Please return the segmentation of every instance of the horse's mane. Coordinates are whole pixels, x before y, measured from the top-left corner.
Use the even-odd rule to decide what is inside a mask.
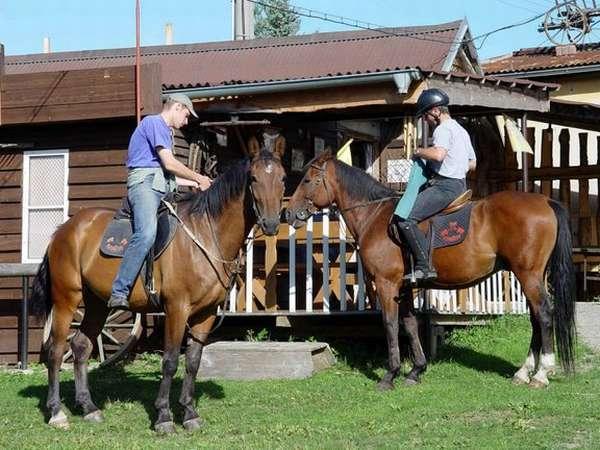
[[[231,200],[239,197],[245,190],[247,184],[249,160],[244,159],[234,163],[222,174],[215,179],[208,190],[195,193],[188,193],[183,196],[182,201],[190,201],[191,205],[189,211],[192,214],[203,214],[207,213],[213,218],[218,217],[222,212],[226,204]]]
[[[379,182],[362,170],[346,164],[336,159],[332,159],[335,169],[339,184],[350,196],[356,200],[362,200],[369,201],[392,196],[397,196],[398,193]]]
[[[239,197],[244,191],[247,185],[250,161],[247,157],[234,163],[222,174],[213,180],[211,187],[207,191],[194,192],[183,194],[180,198],[182,202],[192,202],[188,213],[201,215],[207,213],[213,218],[217,218],[222,212],[228,202]],[[275,159],[272,153],[263,149],[259,154],[257,159],[264,160],[273,160]]]

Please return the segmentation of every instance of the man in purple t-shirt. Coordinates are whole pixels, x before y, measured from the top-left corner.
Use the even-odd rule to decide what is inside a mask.
[[[172,151],[173,142],[172,131],[186,125],[190,114],[197,117],[190,99],[185,94],[171,94],[167,99],[160,114],[145,117],[139,124],[133,133],[129,142],[127,162],[128,171],[127,186],[127,196],[133,212],[133,235],[126,249],[117,275],[113,282],[111,296],[108,303],[109,308],[127,309],[129,294],[147,254],[155,240],[157,225],[157,211],[161,200],[166,193],[174,191],[177,183],[198,188],[205,191],[211,184],[210,178],[199,174],[185,166],[174,157]]]

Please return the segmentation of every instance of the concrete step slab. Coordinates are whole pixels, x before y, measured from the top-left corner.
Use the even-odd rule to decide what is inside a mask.
[[[252,342],[224,341],[210,344],[204,348],[199,371],[198,378],[205,379],[250,380],[279,379],[299,379],[308,378],[318,371],[331,366],[335,363],[335,358],[328,344],[320,342]]]

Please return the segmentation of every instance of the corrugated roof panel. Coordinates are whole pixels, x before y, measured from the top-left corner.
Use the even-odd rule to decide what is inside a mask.
[[[495,74],[553,69],[584,66],[600,63],[600,43],[578,45],[576,53],[561,55],[556,55],[556,47],[542,47],[526,49],[522,49],[514,52],[510,55],[493,59],[483,64],[484,72],[488,74]]]
[[[410,67],[420,67],[427,70],[440,70],[452,45],[462,21],[424,27],[390,28],[382,31],[360,31],[321,33],[282,38],[149,47],[142,48],[142,63],[158,62],[161,67],[163,85],[172,87],[216,85],[236,83],[321,77],[333,75],[363,73]],[[112,67],[134,64],[134,48],[12,56],[5,57],[5,74],[13,74]]]

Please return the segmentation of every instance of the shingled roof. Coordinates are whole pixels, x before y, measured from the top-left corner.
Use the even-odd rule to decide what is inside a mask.
[[[557,47],[542,47],[521,49],[510,54],[490,59],[482,63],[485,74],[524,74],[528,76],[537,71],[566,68],[582,68],[589,66],[600,64],[600,43],[591,43],[589,44],[582,44],[575,47],[576,52],[561,54],[560,49],[557,53]]]
[[[319,33],[282,38],[146,47],[141,48],[142,63],[159,63],[163,88],[168,89],[192,87],[213,86],[358,74],[413,68],[436,71],[449,70],[456,54],[457,44],[463,41],[467,28],[465,21],[461,20],[438,25],[372,30]],[[134,64],[135,48],[98,50],[10,56],[5,57],[5,71],[6,75],[123,66]]]

